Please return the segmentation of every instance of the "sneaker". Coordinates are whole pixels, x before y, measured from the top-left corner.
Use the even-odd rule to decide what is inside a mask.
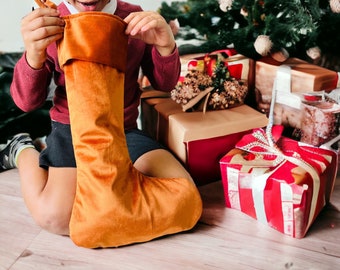
[[[6,144],[0,144],[0,152],[8,145]]]
[[[23,149],[28,148],[34,148],[33,142],[28,133],[21,133],[16,135],[9,139],[5,148],[0,151],[0,172],[6,170],[14,168],[16,168],[16,160],[17,156]]]

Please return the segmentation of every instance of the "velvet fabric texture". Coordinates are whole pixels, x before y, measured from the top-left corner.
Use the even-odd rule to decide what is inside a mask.
[[[123,116],[124,74],[127,50],[127,37],[124,32],[126,27],[125,22],[118,17],[100,12],[86,12],[64,17],[66,23],[64,36],[58,45],[58,54],[60,65],[65,73],[67,94],[69,106],[71,127],[77,167],[77,189],[70,224],[70,236],[76,245],[90,248],[105,247],[116,247],[129,244],[148,241],[158,237],[191,229],[197,222],[202,212],[202,202],[197,189],[191,181],[181,178],[164,179],[145,176],[134,168],[129,156],[125,138]]]

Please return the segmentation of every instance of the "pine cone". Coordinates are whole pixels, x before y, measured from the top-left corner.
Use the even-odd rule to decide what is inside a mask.
[[[247,94],[248,90],[247,84],[243,81],[241,80],[239,81],[235,79],[231,80],[228,80],[224,82],[224,91],[219,92],[215,92],[211,94],[208,105],[211,109],[216,110],[224,109],[237,105],[243,104],[245,98]]]
[[[178,83],[175,88],[171,92],[171,98],[175,101],[180,104],[186,104],[193,98],[197,96],[200,92],[204,90],[212,84],[211,78],[208,75],[196,70],[190,70],[186,75],[183,82],[182,83]]]

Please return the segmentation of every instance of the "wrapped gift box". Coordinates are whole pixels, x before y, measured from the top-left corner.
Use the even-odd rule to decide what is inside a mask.
[[[316,91],[330,91],[336,88],[338,80],[338,73],[322,67],[308,63],[297,58],[290,58],[283,62],[278,62],[270,57],[266,57],[257,61],[255,67],[255,91],[257,106],[260,111],[268,113],[272,97],[272,89],[277,70],[280,65],[286,65],[291,67],[292,78],[291,85],[291,89],[292,93],[306,93]]]
[[[273,109],[273,123],[276,125],[284,125],[286,128],[286,136],[294,138],[302,142],[317,146],[327,142],[333,138],[338,134],[339,120],[340,105],[330,98],[328,94],[323,91],[302,93],[292,92],[293,70],[289,65],[280,65],[277,71],[275,89],[272,90],[276,93],[275,100],[275,105]]]
[[[196,57],[187,62],[187,70],[198,70],[206,73],[210,76],[212,76],[218,60],[218,55],[224,54],[226,58],[224,59],[225,63],[224,63],[228,68],[228,69],[231,74],[231,76],[237,79],[247,79],[248,75],[249,63],[252,60],[240,54],[237,54],[236,51],[226,50],[219,50],[205,55]],[[246,68],[242,68],[243,65]]]
[[[236,50],[221,50],[206,54],[200,55],[193,58],[186,56],[181,57],[182,66],[181,75],[177,84],[171,93],[173,100],[182,105],[184,111],[199,111],[225,109],[243,104],[247,104],[251,106],[255,106],[254,90],[255,76],[254,70],[255,66],[255,61],[240,54],[236,54]],[[217,79],[225,76],[226,79],[221,81],[215,79],[215,74]],[[219,86],[219,91],[215,90],[217,82]],[[221,69],[221,65],[227,66],[227,69]],[[219,63],[219,69],[216,69],[216,63]],[[211,83],[208,82],[211,76]]]
[[[209,111],[204,114],[201,112],[192,112],[168,114],[169,109],[165,103],[160,103],[155,106],[160,116],[159,121],[163,123],[163,127],[167,125],[167,131],[159,140],[165,144],[186,166],[188,170],[197,184],[201,185],[221,179],[219,165],[219,161],[226,152],[233,148],[235,144],[244,134],[257,127],[263,127],[267,125],[268,120],[265,115],[246,105],[244,105],[226,110],[214,111]]]
[[[150,136],[157,140],[170,149],[174,154],[185,166],[191,174],[197,185],[201,185],[220,180],[221,176],[219,166],[219,161],[224,154],[235,146],[235,143],[245,134],[256,127],[263,127],[267,125],[267,116],[246,105],[226,110],[216,111],[209,111],[204,114],[201,112],[183,112],[181,106],[169,98],[153,97],[147,98],[144,96],[142,103],[142,129],[147,132]]]
[[[175,155],[187,168],[198,185],[204,184],[221,179],[219,167],[219,160],[229,149],[233,148],[235,144],[243,134],[256,127],[264,127],[267,123],[267,117],[263,114],[245,105],[231,109],[218,111],[210,111],[204,114],[201,112],[183,112],[181,105],[167,97],[159,96],[153,90],[150,92],[143,93],[141,102],[142,128],[145,131],[152,137],[168,147]],[[248,79],[248,84],[254,84],[254,61],[242,55],[236,54],[230,55],[227,59],[227,64],[233,72],[233,76],[237,78]],[[182,66],[184,58],[186,67],[192,64],[193,56],[182,56]],[[205,55],[194,55],[198,58]]]
[[[156,104],[154,108],[157,113],[157,121],[156,128],[157,130],[156,135],[156,139],[164,145],[168,146],[169,142],[169,120],[168,120],[170,115],[181,114],[185,114],[182,109],[181,105],[176,103],[171,99],[167,99],[160,103]]]
[[[301,133],[300,141],[314,146],[320,146],[325,143],[336,137],[339,132],[340,105],[332,102],[320,101],[321,102],[303,103],[301,105],[301,124],[300,135]]]
[[[170,93],[152,89],[144,89],[141,95],[140,112],[140,128],[150,136],[157,141],[158,135],[158,113],[154,108],[157,104],[171,101],[170,97]]]
[[[217,59],[217,55],[224,52],[228,56],[225,60],[225,66],[227,66],[231,76],[238,80],[247,80],[249,89],[253,89],[255,82],[255,61],[241,54],[237,54],[235,50],[219,50],[221,51],[216,51],[209,54],[205,54],[187,55],[181,57],[182,68],[181,69],[181,75],[179,81],[182,81],[189,70],[198,70],[207,72],[207,74],[211,76],[213,72],[216,65]]]
[[[333,188],[337,170],[337,154],[333,151],[300,144],[294,140],[282,137],[277,144],[280,150],[270,145],[263,129],[258,129],[243,137],[241,141],[237,143],[235,148],[230,151],[221,159],[220,164],[226,206],[239,210],[281,232],[295,238],[300,238],[304,237],[308,229],[324,206],[329,201]]]

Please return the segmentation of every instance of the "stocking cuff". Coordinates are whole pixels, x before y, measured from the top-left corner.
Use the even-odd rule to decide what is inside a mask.
[[[100,12],[84,12],[76,14],[70,15],[64,17],[65,25],[64,37],[58,45],[58,57],[61,68],[70,60],[74,59],[93,62],[110,66],[122,72],[125,72],[126,64],[126,51],[128,37],[125,33],[126,23],[120,18],[116,16]]]

